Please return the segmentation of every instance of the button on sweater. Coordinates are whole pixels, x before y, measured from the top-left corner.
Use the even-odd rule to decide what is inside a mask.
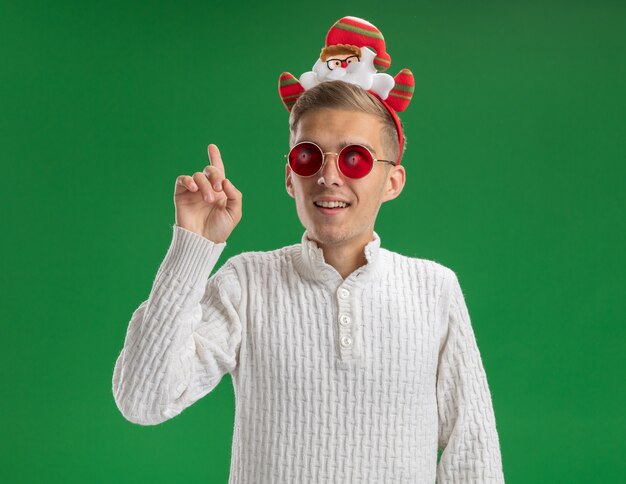
[[[270,251],[245,252],[231,257],[211,275],[226,243],[216,243],[174,224],[171,243],[155,277],[149,297],[133,312],[113,374],[113,396],[124,418],[140,425],[155,425],[170,419],[212,391],[227,372],[231,375],[235,398],[235,415],[229,483],[504,483],[498,434],[489,386],[459,281],[454,271],[434,261],[401,255],[383,248],[377,232],[363,250],[367,262],[344,279],[324,258],[323,252],[305,231],[299,243]]]

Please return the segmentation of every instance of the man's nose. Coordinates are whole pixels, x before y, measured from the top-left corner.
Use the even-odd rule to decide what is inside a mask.
[[[341,67],[345,68],[345,66],[346,68],[348,64],[347,61],[343,60],[342,62],[341,60]]]
[[[320,170],[318,174],[318,184],[330,185],[332,184],[339,185],[343,184],[342,174],[338,169],[336,156],[337,157],[338,155],[334,153],[326,153],[324,156],[324,161]]]

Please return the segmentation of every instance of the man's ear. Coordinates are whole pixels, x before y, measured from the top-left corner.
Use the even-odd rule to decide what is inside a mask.
[[[403,189],[406,181],[406,175],[404,167],[405,166],[399,165],[391,167],[391,169],[388,178],[385,183],[384,191],[382,199],[382,202],[394,199],[399,196]]]
[[[286,163],[285,168],[286,168],[285,177],[286,188],[287,192],[291,197],[295,199],[295,198],[292,181],[292,174],[291,169],[289,163]]]

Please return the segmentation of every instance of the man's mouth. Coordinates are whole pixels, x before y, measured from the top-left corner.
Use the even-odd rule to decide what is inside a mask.
[[[330,208],[344,208],[350,205],[349,203],[338,201],[328,201],[330,202],[322,201],[317,201],[319,202],[314,202],[315,205],[319,207]]]
[[[318,201],[313,203],[318,209],[322,213],[327,215],[331,215],[339,213],[347,209],[350,205],[349,203],[338,201]]]

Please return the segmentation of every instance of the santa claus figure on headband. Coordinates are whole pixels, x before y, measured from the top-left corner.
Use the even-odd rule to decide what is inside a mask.
[[[308,90],[321,82],[329,80],[341,80],[358,85],[366,90],[372,90],[384,99],[388,96],[395,83],[393,78],[389,75],[384,73],[378,73],[374,65],[375,53],[368,47],[359,47],[348,44],[338,44],[325,47],[322,51],[321,55],[314,65],[312,71],[302,74],[299,80],[304,90]]]
[[[409,69],[403,69],[394,77],[382,72],[391,65],[391,57],[386,51],[385,42],[381,32],[371,23],[357,17],[348,16],[338,20],[327,33],[325,45],[321,50],[320,56],[312,67],[312,71],[303,73],[298,80],[290,72],[283,72],[279,79],[279,93],[286,107],[289,111],[301,93],[325,81],[340,80],[358,85],[364,89],[375,93],[388,103],[395,111],[403,111],[409,103],[412,97],[414,85],[413,75]]]

